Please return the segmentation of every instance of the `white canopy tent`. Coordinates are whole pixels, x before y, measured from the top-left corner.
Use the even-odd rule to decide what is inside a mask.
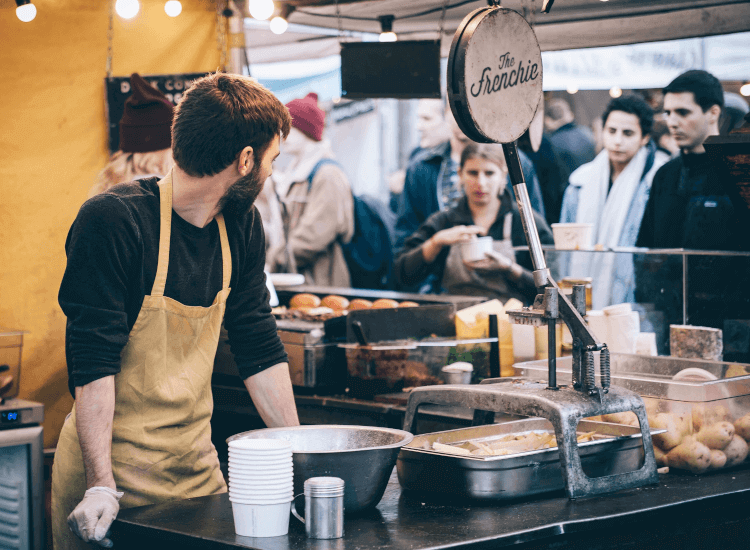
[[[504,0],[501,5],[523,13],[533,25],[543,51],[565,50],[651,42],[726,34],[750,31],[750,1],[740,0],[556,0],[548,14],[539,13],[543,0]],[[477,8],[488,5],[486,0],[314,0],[276,0],[277,5],[293,5],[295,9],[288,18],[290,26],[286,33],[275,36],[268,28],[268,23],[247,19],[244,27],[248,57],[251,64],[325,57],[339,53],[339,40],[371,39],[381,31],[378,16],[394,15],[393,30],[403,39],[437,38],[445,5],[442,40],[443,55],[447,56],[453,34],[465,15]]]

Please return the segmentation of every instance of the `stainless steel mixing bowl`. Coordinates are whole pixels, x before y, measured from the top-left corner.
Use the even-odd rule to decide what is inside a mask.
[[[303,493],[304,481],[312,477],[325,476],[339,477],[345,481],[344,507],[346,513],[356,512],[375,506],[382,498],[401,447],[411,442],[413,434],[401,430],[377,427],[342,425],[314,425],[282,428],[261,429],[237,434],[227,439],[228,443],[234,440],[248,438],[266,438],[286,440],[292,442],[295,495]],[[301,498],[296,505],[301,508]]]

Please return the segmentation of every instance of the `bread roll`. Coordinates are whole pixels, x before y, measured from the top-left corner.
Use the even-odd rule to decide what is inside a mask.
[[[351,300],[348,306],[347,310],[355,310],[368,309],[372,308],[373,304],[371,301],[363,299],[356,298],[356,299]]]
[[[405,301],[400,303],[399,302],[398,307],[404,308],[402,307],[419,307],[419,304],[415,302],[411,301]]]
[[[372,308],[375,309],[395,308],[399,307],[399,303],[397,301],[389,299],[379,299],[372,303]]]
[[[330,308],[335,311],[345,310],[349,305],[349,300],[341,296],[335,295],[330,295],[323,298],[320,304],[322,307],[326,307]]]
[[[289,304],[291,309],[306,308],[313,308],[321,306],[321,301],[319,297],[315,295],[306,293],[300,293],[302,294],[297,294],[292,297]]]

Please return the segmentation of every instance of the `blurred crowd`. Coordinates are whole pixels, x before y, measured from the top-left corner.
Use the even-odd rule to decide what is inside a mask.
[[[389,204],[352,194],[352,185],[325,137],[326,116],[314,92],[286,104],[292,117],[292,131],[282,146],[283,170],[275,169],[255,204],[262,218],[267,250],[266,271],[303,274],[310,285],[390,289],[416,292],[470,294],[531,301],[535,295],[529,254],[512,249],[527,244],[501,144],[475,144],[463,134],[444,99],[420,99],[417,110],[419,145],[410,152],[406,167],[388,177]],[[540,136],[527,133],[517,142],[522,169],[542,244],[553,244],[552,225],[560,223],[593,224],[593,242],[605,248],[632,247],[743,250],[749,247],[717,172],[702,145],[710,135],[725,134],[742,125],[749,104],[737,94],[725,93],[717,79],[705,71],[687,71],[662,90],[628,94],[612,99],[590,128],[577,122],[571,103],[560,97],[551,97],[539,107],[544,129]],[[170,103],[138,75],[132,75],[132,90],[121,124],[121,148],[100,175],[91,194],[102,192],[113,184],[148,175],[164,175],[170,168],[168,129],[171,112]],[[637,270],[659,271],[653,266],[640,268],[630,255],[590,255],[585,259],[561,259],[561,270],[572,276],[588,276],[597,279],[595,306],[635,300]],[[492,237],[492,248],[481,261],[466,261],[460,252],[461,246],[483,236]],[[155,135],[144,138],[146,127]]]

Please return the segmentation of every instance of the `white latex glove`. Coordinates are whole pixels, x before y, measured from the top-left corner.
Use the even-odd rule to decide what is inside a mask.
[[[91,542],[106,548],[112,548],[113,542],[107,537],[111,525],[116,517],[119,510],[119,501],[124,494],[108,487],[94,487],[86,491],[82,500],[68,517],[67,522],[70,530],[85,542]]]

